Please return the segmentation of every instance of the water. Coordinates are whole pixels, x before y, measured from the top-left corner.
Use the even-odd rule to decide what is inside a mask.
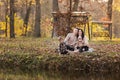
[[[13,72],[5,71],[0,71],[0,80],[120,80],[120,73],[105,73],[107,74],[100,73],[102,74],[98,73],[91,74],[89,73],[81,73],[83,72],[79,73],[75,72],[67,73],[53,72],[45,72],[43,71],[39,73],[35,73],[35,72],[31,74],[31,72],[25,73],[21,72],[17,72],[11,71]]]

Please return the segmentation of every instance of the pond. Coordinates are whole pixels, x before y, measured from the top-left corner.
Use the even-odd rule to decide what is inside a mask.
[[[27,73],[12,71],[13,72],[9,71],[0,71],[0,80],[120,80],[120,73],[88,73],[72,72],[68,73],[64,72],[66,73],[60,72],[53,72],[49,71],[51,72],[44,71],[37,73],[34,72],[34,73],[29,72]]]

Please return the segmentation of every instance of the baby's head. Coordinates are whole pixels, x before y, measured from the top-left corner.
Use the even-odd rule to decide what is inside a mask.
[[[82,41],[82,37],[80,35],[78,38],[78,41]]]

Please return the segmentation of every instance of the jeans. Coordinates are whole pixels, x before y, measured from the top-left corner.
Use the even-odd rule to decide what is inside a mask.
[[[67,50],[74,51],[74,46],[68,45],[66,45]]]
[[[87,46],[80,46],[82,47],[77,47],[78,50],[79,48],[79,52],[82,52],[90,50],[89,49],[89,47]]]

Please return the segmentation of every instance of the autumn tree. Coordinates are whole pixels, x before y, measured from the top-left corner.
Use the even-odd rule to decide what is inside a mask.
[[[41,32],[40,28],[41,20],[41,5],[40,0],[35,0],[36,6],[35,21],[34,30],[33,36],[36,37],[41,37]]]
[[[10,0],[10,38],[15,38],[14,27],[14,17],[15,9],[15,5],[14,7],[15,0]]]
[[[58,35],[59,27],[58,29],[59,24],[58,26],[59,17],[57,16],[53,16],[53,26],[52,37],[57,37]],[[59,9],[58,0],[53,0],[53,4],[52,9],[53,7],[53,12],[59,12]]]
[[[112,8],[113,0],[108,0],[108,6],[107,11],[108,19],[111,20],[112,18]]]
[[[5,10],[5,24],[6,22],[5,27],[5,36],[7,37],[8,36],[7,31],[8,33],[8,21],[9,9],[9,0],[4,0]]]
[[[29,2],[29,5],[27,9],[26,10],[26,14],[24,20],[24,24],[23,25],[25,28],[25,35],[26,37],[28,25],[30,14],[32,2],[32,0]]]
[[[120,14],[120,0],[114,0],[113,7],[113,12],[112,17],[113,27],[114,37],[119,38],[120,38],[120,18],[119,20]]]
[[[73,9],[71,10],[76,11],[77,11],[79,3],[79,0],[74,0]]]

